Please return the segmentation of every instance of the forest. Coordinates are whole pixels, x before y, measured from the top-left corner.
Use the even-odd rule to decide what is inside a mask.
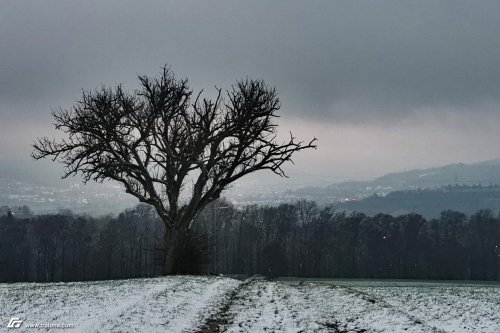
[[[439,218],[428,219],[416,214],[394,216],[383,214],[370,216],[360,213],[348,213],[320,207],[315,202],[303,200],[278,206],[247,206],[238,208],[223,200],[218,200],[206,208],[193,224],[182,253],[182,272],[192,274],[213,274],[309,277],[341,278],[428,279],[464,280],[500,280],[500,218],[487,209],[469,215],[453,211],[443,211]],[[115,279],[158,276],[162,274],[165,252],[163,245],[165,227],[153,209],[145,204],[115,216],[110,215],[97,218],[64,211],[50,215],[31,215],[26,206],[23,214],[14,214],[10,211],[0,217],[0,282],[34,281],[45,282]]]

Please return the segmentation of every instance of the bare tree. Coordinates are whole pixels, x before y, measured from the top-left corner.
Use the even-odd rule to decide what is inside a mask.
[[[54,140],[46,137],[37,139],[32,156],[36,159],[49,157],[64,164],[65,168],[64,178],[80,174],[85,182],[92,180],[96,181],[115,180],[123,185],[127,193],[154,207],[166,226],[165,244],[167,248],[165,268],[166,274],[180,273],[183,249],[191,223],[207,204],[216,199],[229,184],[254,171],[267,169],[281,176],[286,176],[282,168],[284,163],[291,160],[292,154],[303,149],[316,148],[315,138],[308,142],[297,142],[290,132],[290,139],[282,143],[277,140],[275,118],[280,106],[276,91],[261,80],[246,79],[238,82],[224,93],[220,88],[215,99],[201,98],[201,92],[195,96],[185,80],[176,79],[168,67],[164,67],[158,77],[138,76],[142,88],[131,93],[127,92],[119,85],[114,88],[103,87],[95,91],[84,92],[82,98],[69,110],[60,109],[53,112],[55,128],[65,134],[64,139]]]

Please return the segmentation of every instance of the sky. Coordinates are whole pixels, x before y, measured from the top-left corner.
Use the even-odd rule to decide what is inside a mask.
[[[51,177],[62,173],[62,166],[46,161],[31,161],[31,145],[37,136],[55,136],[50,111],[58,107],[69,108],[81,97],[82,91],[121,83],[131,91],[138,87],[137,74],[156,75],[164,64],[168,64],[177,76],[187,78],[195,91],[203,89],[209,97],[216,87],[226,88],[242,77],[261,78],[276,87],[281,101],[280,131],[286,135],[290,129],[300,139],[318,138],[318,150],[297,154],[293,167],[287,168],[292,177],[311,176],[332,180],[365,179],[391,172],[462,162],[471,163],[500,157],[500,1],[384,1],[189,1],[127,1],[5,0],[0,14],[0,177],[9,170],[24,170],[32,176]]]

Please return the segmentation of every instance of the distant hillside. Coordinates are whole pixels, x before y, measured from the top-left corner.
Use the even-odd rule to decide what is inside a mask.
[[[465,164],[461,163],[448,165],[440,167],[418,170],[413,170],[405,172],[393,173],[385,175],[374,180],[373,183],[393,187],[393,189],[420,188],[434,188],[450,184],[463,184],[467,185],[478,184],[500,184],[500,159],[471,164]]]
[[[301,195],[310,199],[323,203],[343,201],[354,199],[360,199],[374,194],[385,195],[394,191],[422,189],[434,189],[449,185],[481,185],[500,184],[500,159],[497,159],[478,163],[470,164],[457,163],[434,168],[414,170],[387,174],[371,181],[357,181],[345,182],[334,184],[324,187],[306,187],[293,192],[297,197]]]
[[[321,205],[337,204],[360,200],[374,195],[385,196],[394,191],[404,191],[420,189],[437,189],[449,185],[461,185],[470,186],[475,185],[488,186],[492,184],[500,184],[500,159],[471,164],[453,164],[440,167],[387,174],[370,181],[352,181],[332,184],[332,178],[327,176],[311,175],[305,172],[291,172],[291,178],[282,178],[263,173],[248,176],[244,181],[236,183],[222,195],[235,205],[259,204],[264,205],[277,205],[281,203],[290,203],[302,199],[314,200]],[[119,212],[134,205],[138,202],[112,183],[100,184],[90,183],[84,187],[78,178],[62,180],[48,173],[38,175],[40,179],[32,180],[35,176],[20,165],[18,172],[14,172],[15,168],[4,168],[0,162],[0,206],[18,207],[27,205],[36,213],[56,212],[61,209],[70,209],[75,212],[96,215]],[[390,206],[387,212],[397,211],[400,207]],[[317,184],[331,184],[320,188]],[[497,206],[485,207],[475,205],[479,208],[493,208]],[[470,201],[473,194],[468,193]],[[409,206],[401,207],[403,211]],[[20,178],[12,176],[17,174]],[[345,206],[348,210],[351,206]]]
[[[463,185],[450,185],[437,189],[423,189],[417,190],[395,191],[390,193],[385,196],[373,195],[358,201],[353,200],[335,204],[335,208],[342,211],[352,212],[353,211],[362,212],[368,215],[374,215],[380,213],[395,215],[411,213],[417,213],[422,215],[427,218],[434,218],[439,216],[442,211],[447,210],[452,210],[461,212],[470,215],[482,209],[491,209],[496,215],[500,210],[500,185],[483,186],[475,185],[471,186]]]

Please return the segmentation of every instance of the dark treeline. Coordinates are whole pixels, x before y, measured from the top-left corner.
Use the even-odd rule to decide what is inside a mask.
[[[158,248],[164,229],[163,225],[149,207],[141,205],[132,210],[125,211],[117,217],[105,217],[97,218],[73,215],[70,211],[62,212],[56,215],[42,215],[29,218],[16,218],[15,214],[10,213],[0,218],[0,282],[27,281],[76,281],[156,276],[161,274],[162,259],[162,249]]]
[[[485,209],[469,216],[458,212],[444,211],[438,219],[424,219],[421,215],[411,214],[396,217],[380,214],[371,217],[358,213],[350,214],[335,212],[330,208],[319,208],[314,202],[300,201],[295,204],[272,207],[251,206],[239,209],[224,201],[218,201],[207,208],[198,218],[191,233],[191,242],[184,252],[185,272],[281,276],[314,277],[448,279],[500,280],[500,218]],[[73,215],[69,213],[21,218],[8,214],[0,219],[0,281],[63,281],[157,276],[162,273],[164,250],[161,246],[164,232],[162,224],[151,208],[141,205],[116,217],[93,218]]]

